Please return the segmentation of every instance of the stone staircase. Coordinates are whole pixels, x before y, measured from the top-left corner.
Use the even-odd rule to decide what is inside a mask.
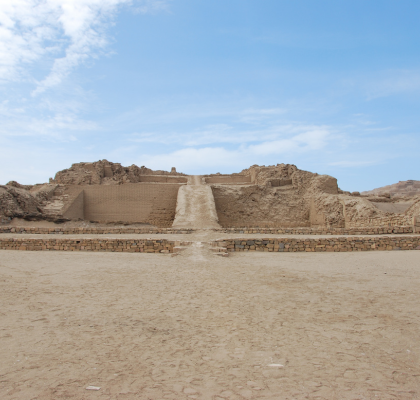
[[[176,256],[183,253],[191,255],[195,253],[205,253],[209,252],[217,256],[228,257],[229,253],[226,247],[226,242],[204,242],[182,241],[176,241],[173,250],[172,256]]]
[[[227,251],[226,242],[216,242],[212,241],[214,242],[208,242],[210,249],[214,254],[218,256],[227,257],[229,256],[229,252]]]

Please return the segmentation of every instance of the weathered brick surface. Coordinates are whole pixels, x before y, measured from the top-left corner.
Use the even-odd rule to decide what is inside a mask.
[[[0,238],[0,250],[17,250],[40,251],[79,251],[102,252],[129,252],[152,253],[173,253],[174,241],[151,239],[86,239],[80,238],[76,239],[60,238],[37,239],[29,238]]]
[[[55,228],[31,227],[20,227],[0,226],[0,233],[38,234],[190,234],[195,230],[188,229],[158,228],[132,228],[128,227],[116,228],[112,227],[106,228],[64,228],[59,227]]]
[[[400,226],[398,227],[375,227],[353,228],[257,228],[252,228],[248,227],[242,228],[228,228],[214,229],[214,231],[222,233],[257,234],[273,234],[296,235],[373,235],[396,234],[413,234],[413,226]],[[0,233],[40,234],[189,234],[195,232],[195,229],[158,228],[138,228],[122,227],[116,228],[112,227],[106,228],[69,228],[59,227],[55,228],[29,227],[20,227],[0,226]]]
[[[214,242],[216,247],[220,241],[225,244],[228,252],[245,252],[249,251],[272,252],[341,252],[364,251],[409,250],[420,250],[420,236],[403,236],[393,237],[383,236],[381,237],[351,237],[298,239],[281,238],[231,239],[222,239]]]
[[[181,184],[140,184],[112,185],[89,185],[83,187],[84,195],[84,219],[89,221],[106,222],[116,222],[120,221],[134,223],[149,223],[156,226],[163,227],[170,227],[174,219],[178,191]]]
[[[218,229],[215,231],[226,233],[255,234],[274,234],[297,235],[373,235],[396,234],[413,234],[413,226],[394,226],[390,227],[386,226],[377,227],[373,226],[371,227],[349,228],[254,228],[250,227],[238,228],[226,228]]]

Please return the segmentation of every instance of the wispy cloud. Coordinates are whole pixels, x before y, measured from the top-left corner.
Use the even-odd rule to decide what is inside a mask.
[[[327,126],[322,126],[308,125],[299,123],[277,124],[262,124],[256,128],[251,124],[252,130],[248,124],[241,128],[234,124],[223,123],[225,124],[218,124],[208,125],[202,128],[193,130],[189,132],[166,132],[162,134],[150,132],[134,133],[128,136],[128,141],[132,142],[143,143],[175,144],[189,147],[204,146],[220,143],[221,144],[248,144],[257,143],[250,146],[256,154],[268,154],[285,151],[298,150],[302,150],[308,147],[314,149],[323,147],[327,139],[332,133],[332,129]]]
[[[46,77],[35,83],[36,87],[32,94],[37,95],[52,87],[60,84],[74,68],[103,52],[109,42],[106,31],[121,6],[133,4],[133,0],[1,0],[0,5],[0,81],[7,82],[25,79],[36,82],[27,72],[28,66],[47,56],[53,58],[52,66]],[[165,8],[166,2],[159,0],[137,1],[139,11],[143,13],[156,11]]]
[[[329,163],[328,165],[335,167],[347,168],[364,167],[378,164],[380,161],[370,159],[372,160],[345,160]]]
[[[391,71],[386,71],[381,73],[375,78],[371,79],[367,85],[367,99],[371,100],[392,95],[420,92],[420,70],[393,70]]]
[[[245,168],[250,161],[261,162],[268,157],[280,159],[302,156],[304,154],[323,149],[334,140],[334,135],[331,129],[327,127],[288,126],[288,131],[281,134],[284,138],[275,140],[267,140],[271,133],[266,134],[266,140],[257,144],[250,144],[250,141],[261,141],[261,136],[265,137],[262,130],[259,136],[242,135],[238,132],[232,133],[230,141],[231,146],[217,146],[195,147],[187,145],[183,148],[169,153],[152,155],[144,153],[140,158],[142,163],[153,168],[168,168],[175,166],[184,171],[191,171],[198,166],[209,171],[216,169],[237,168],[241,165]],[[238,140],[239,137],[245,137],[245,140]],[[218,143],[217,139],[213,144]]]
[[[40,113],[30,112],[24,107],[13,107],[9,106],[7,100],[0,104],[0,115],[2,118],[2,122],[0,126],[0,138],[34,137],[40,140],[68,141],[76,138],[76,134],[89,132],[98,130],[98,125],[94,122],[80,117],[78,111],[81,106],[76,102],[71,102],[67,105],[62,103],[57,107],[53,109],[53,113],[46,113],[46,115],[42,115],[48,105],[44,104],[34,110]]]

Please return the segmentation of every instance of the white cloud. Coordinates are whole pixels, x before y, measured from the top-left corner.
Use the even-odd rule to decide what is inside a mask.
[[[60,84],[67,75],[76,67],[90,58],[97,56],[98,52],[103,51],[108,43],[106,29],[111,23],[119,7],[126,4],[132,4],[132,0],[1,0],[0,5],[0,81],[6,82],[24,79],[32,80],[25,71],[28,66],[46,56],[55,58],[48,75],[37,84],[34,95],[41,93],[51,87]],[[141,12],[152,12],[164,8],[165,2],[158,0],[137,1]]]
[[[271,141],[267,141],[260,144],[250,146],[249,150],[258,155],[280,154],[292,152],[296,153],[306,151],[312,151],[321,149],[326,145],[328,138],[331,134],[327,128],[313,128],[305,132],[293,136],[289,138]]]
[[[219,146],[199,148],[187,147],[170,153],[153,155],[145,154],[140,157],[141,163],[151,168],[162,169],[169,169],[174,165],[181,171],[192,171],[198,167],[208,171],[214,171],[219,169],[224,170],[231,168],[236,169],[240,166],[247,167],[250,162],[262,162],[269,157],[270,159],[278,157],[280,160],[285,158],[324,149],[334,138],[330,128],[326,127],[288,126],[287,131],[283,130],[282,135],[287,137],[276,140],[267,140],[262,143],[256,145],[247,143],[247,139],[251,138],[248,134],[243,135],[239,132],[231,132],[231,143],[236,143],[233,149]],[[260,141],[265,132],[261,131],[259,136],[252,135],[252,141]],[[265,136],[272,136],[271,131]]]
[[[75,134],[84,133],[91,131],[95,131],[99,128],[96,123],[92,121],[80,118],[77,114],[77,105],[71,103],[70,106],[76,108],[76,113],[67,107],[62,107],[51,115],[41,116],[28,115],[26,108],[16,108],[8,107],[7,100],[0,104],[0,116],[3,117],[0,127],[0,138],[13,138],[17,141],[19,137],[32,137],[65,142],[75,139]],[[41,114],[42,107],[36,110]]]

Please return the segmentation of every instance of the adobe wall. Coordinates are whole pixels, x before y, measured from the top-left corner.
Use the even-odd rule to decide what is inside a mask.
[[[306,228],[258,228],[254,227],[230,228],[224,228],[215,230],[215,231],[229,234],[246,234],[283,235],[332,235],[336,236],[361,235],[390,235],[412,234],[420,231],[420,219],[418,225],[419,229],[416,231],[414,226],[375,227],[347,228],[308,227]]]
[[[418,219],[415,226],[374,227],[350,228],[315,228],[311,227],[303,228],[266,228],[246,227],[222,228],[212,229],[212,231],[221,233],[234,234],[294,235],[369,235],[410,234],[420,232],[420,219]],[[44,234],[53,235],[74,234],[78,235],[91,234],[190,234],[195,232],[195,229],[161,228],[150,227],[144,228],[134,228],[129,226],[121,227],[87,227],[83,228],[79,227],[57,227],[51,228],[47,227],[9,226],[0,226],[0,233],[31,234]]]
[[[282,188],[273,188],[269,186],[251,185],[247,186],[227,187],[217,185],[212,187],[217,212],[220,225],[225,228],[230,227],[242,227],[246,226],[263,227],[306,227],[310,226],[309,213],[309,206],[303,198],[290,186],[290,189],[286,186]]]
[[[69,199],[68,203],[67,208],[63,213],[63,217],[72,220],[83,220],[84,218],[84,193],[83,189],[82,189],[72,196],[73,198]]]
[[[413,229],[415,233],[420,233],[420,216],[414,216],[413,219]]]
[[[414,225],[413,217],[405,215],[394,215],[386,217],[380,217],[359,219],[354,221],[350,221],[346,220],[346,228],[374,227],[382,227],[387,226],[391,227],[396,226],[403,226]]]
[[[143,175],[139,177],[139,181],[141,182],[156,183],[185,183],[189,182],[187,177],[178,176],[156,175]]]
[[[205,177],[205,182],[208,184],[251,184],[251,178],[250,176],[242,175],[215,175],[217,176],[213,176]]]
[[[376,207],[382,211],[386,212],[403,214],[403,213],[413,205],[413,202],[407,202],[403,203],[401,202],[397,203],[385,202],[379,202],[371,201],[372,204]]]
[[[161,227],[171,227],[175,215],[176,201],[180,184],[154,184],[140,183],[138,184],[112,185],[93,185],[77,186],[80,191],[80,193],[66,211],[65,216],[71,219],[81,219],[98,222],[116,222],[139,223],[147,223]]]
[[[323,213],[318,212],[313,199],[311,199],[310,202],[310,218],[309,216],[310,222],[310,226],[313,227],[324,227],[326,224],[325,217]]]

